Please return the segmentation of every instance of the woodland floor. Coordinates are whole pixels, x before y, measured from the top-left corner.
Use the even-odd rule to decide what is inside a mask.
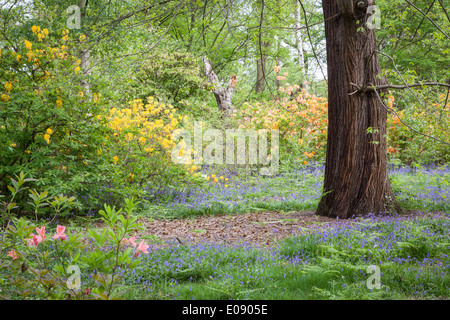
[[[306,228],[310,229],[329,225],[336,221],[335,219],[317,216],[311,211],[307,212],[282,213],[274,212],[268,212],[228,215],[208,216],[204,216],[188,219],[162,220],[154,220],[151,222],[142,222],[146,228],[144,232],[156,236],[163,242],[170,240],[192,243],[205,242],[234,243],[246,243],[261,246],[268,246],[275,245],[277,241],[287,237],[302,233],[307,232]]]
[[[337,219],[315,215],[313,211],[293,212],[287,213],[267,212],[227,215],[203,216],[193,218],[168,220],[156,219],[150,220],[142,218],[138,221],[146,228],[137,234],[136,238],[139,239],[144,236],[156,236],[158,241],[152,242],[152,248],[156,249],[175,242],[185,244],[208,243],[206,242],[235,244],[239,243],[246,243],[262,247],[270,247],[275,245],[282,239],[319,229],[345,224],[346,225],[361,221],[357,219]],[[406,220],[411,214],[403,215]]]

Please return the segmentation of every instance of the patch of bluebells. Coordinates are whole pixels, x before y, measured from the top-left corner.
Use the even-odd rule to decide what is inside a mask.
[[[272,177],[261,177],[257,179],[247,179],[227,173],[230,178],[227,188],[217,184],[211,183],[206,187],[194,187],[182,190],[151,188],[147,189],[143,198],[153,204],[163,207],[169,211],[179,209],[199,210],[221,206],[230,210],[239,206],[248,207],[259,203],[276,202],[309,203],[314,203],[319,200],[322,192],[324,168],[322,164],[316,163],[293,172],[287,173],[281,173]],[[437,205],[450,205],[450,183],[439,183],[434,186],[431,182],[425,187],[417,187],[415,182],[402,184],[400,190],[396,190],[396,196],[400,199],[412,199],[430,202]],[[402,175],[408,175],[406,181],[413,179],[416,174],[426,175],[426,179],[435,180],[441,177],[450,177],[450,166],[444,166],[431,165],[419,168],[402,166],[389,166],[389,176]],[[295,186],[290,188],[287,186]]]
[[[446,165],[433,164],[429,164],[421,166],[400,166],[392,164],[389,164],[388,167],[389,174],[416,174],[421,173],[431,175],[435,175],[450,174],[450,166]]]
[[[312,233],[291,238],[291,243],[298,248],[287,252],[284,247],[264,248],[244,243],[228,244],[210,242],[197,244],[187,242],[183,245],[171,241],[166,248],[149,247],[149,253],[143,259],[141,268],[126,277],[129,284],[146,284],[147,289],[163,279],[174,285],[184,282],[197,282],[203,279],[224,282],[249,289],[277,281],[276,277],[287,277],[293,273],[298,273],[304,266],[319,264],[322,257],[336,260],[335,270],[342,272],[347,267],[359,265],[398,266],[404,268],[414,283],[414,288],[422,294],[431,290],[427,284],[431,276],[436,280],[449,281],[450,259],[446,253],[450,247],[444,248],[445,244],[450,243],[450,220],[444,217],[437,219],[426,217],[424,212],[407,219],[401,216],[390,216],[370,215],[364,219],[359,219],[351,225],[346,221],[338,221],[330,228],[318,228]],[[398,244],[410,241],[412,244],[424,243],[423,251],[412,252]],[[276,275],[266,271],[274,267],[285,271]],[[364,270],[353,271],[365,280],[368,276]],[[321,249],[328,247],[336,249],[329,252]],[[425,289],[420,289],[420,282]]]
[[[267,251],[268,254],[261,254],[257,247],[244,243],[231,245],[227,244],[211,243],[179,245],[172,242],[167,249],[149,249],[150,254],[145,257],[142,263],[144,267],[139,270],[134,270],[132,275],[129,276],[130,281],[135,283],[145,278],[145,281],[155,282],[161,279],[173,279],[173,281],[184,281],[193,282],[202,279],[218,280],[225,281],[229,280],[239,282],[244,281],[250,281],[256,284],[264,280],[264,269],[278,263],[279,257],[275,251]],[[233,272],[227,272],[229,266],[232,266]]]
[[[170,243],[167,249],[150,249],[151,254],[145,257],[142,268],[127,277],[129,283],[138,283],[147,282],[150,286],[164,279],[170,279],[171,283],[179,283],[183,281],[195,282],[201,279],[228,281],[242,286],[241,282],[246,286],[262,284],[273,281],[272,276],[267,275],[266,270],[273,267],[286,268],[286,274],[299,271],[303,266],[316,264],[320,262],[319,256],[338,260],[343,266],[358,265],[393,265],[401,267],[414,265],[416,267],[406,270],[418,281],[431,275],[437,279],[445,279],[448,283],[450,264],[449,256],[442,253],[450,248],[442,248],[443,244],[450,243],[450,232],[449,220],[445,218],[432,220],[426,218],[427,212],[416,213],[413,217],[397,216],[370,215],[362,219],[355,220],[349,225],[348,220],[336,221],[331,228],[318,228],[312,233],[291,239],[291,249],[282,246],[277,248],[264,249],[244,244],[233,245],[210,243],[181,245],[175,242]],[[200,208],[210,206],[217,202],[230,205],[251,204],[260,201],[313,201],[319,199],[322,190],[323,166],[317,165],[300,169],[295,172],[262,179],[256,185],[230,174],[229,188],[224,188],[218,185],[207,189],[199,188],[176,190],[147,189],[147,200],[170,209],[181,207]],[[404,191],[410,198],[412,193],[418,199],[432,201],[438,203],[447,202],[450,198],[450,184],[428,185],[424,188],[414,188],[414,183],[402,187],[396,196],[401,196]],[[447,177],[450,173],[450,167],[436,166],[430,166],[421,168],[389,167],[389,176],[404,175],[413,179],[415,175],[425,175],[430,178]],[[277,186],[297,185],[309,178],[307,192],[294,191],[286,192]],[[367,278],[366,270],[358,270],[358,274]],[[422,294],[428,290],[422,290],[418,284],[416,290]],[[339,252],[327,251],[327,247],[334,247]]]
[[[389,170],[389,177],[402,176],[408,177],[402,181],[414,180],[410,183],[403,183],[401,186],[401,191],[397,191],[395,195],[400,198],[404,198],[407,200],[427,201],[429,203],[440,204],[446,207],[450,206],[450,166],[441,166],[434,164],[421,167],[391,166]],[[424,181],[425,186],[421,186],[416,183],[415,179]]]
[[[297,184],[307,176],[319,176],[323,174],[323,166],[312,166],[293,173],[285,174],[280,174],[271,178],[263,177],[257,183],[240,178],[236,176],[231,177],[227,188],[219,185],[210,184],[207,189],[201,187],[182,190],[151,188],[147,189],[146,196],[143,197],[154,204],[163,206],[168,209],[173,209],[183,207],[193,209],[201,209],[207,207],[212,207],[218,203],[229,207],[245,205],[250,205],[259,202],[274,201],[287,202],[285,201],[306,202],[317,201],[320,196],[322,188],[322,182],[319,178],[312,186],[296,192],[291,189],[285,189],[288,184],[287,180],[291,181],[293,185]]]

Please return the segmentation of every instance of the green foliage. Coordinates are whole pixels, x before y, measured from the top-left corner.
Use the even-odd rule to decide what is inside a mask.
[[[449,129],[450,125],[449,117],[444,114],[449,112],[450,103],[447,101],[445,93],[436,99],[429,98],[427,102],[429,106],[426,110],[417,104],[403,105],[403,100],[394,107],[403,109],[395,114],[391,114],[388,119],[388,141],[390,158],[391,162],[396,160],[409,165],[417,164],[448,163],[450,160],[449,148],[450,140],[450,133]],[[393,98],[391,98],[391,106],[393,105]]]
[[[15,172],[23,171],[28,175],[41,177],[33,184],[36,189],[44,188],[53,194],[65,194],[78,197],[76,212],[81,213],[97,209],[104,203],[123,205],[123,199],[131,195],[141,196],[143,183],[155,187],[179,177],[183,180],[187,177],[185,170],[171,166],[172,162],[167,160],[168,137],[180,119],[168,119],[165,125],[172,124],[169,131],[161,132],[153,130],[153,142],[165,135],[159,146],[154,143],[148,149],[139,141],[130,141],[123,135],[118,135],[108,122],[108,108],[113,105],[119,110],[117,99],[112,90],[103,86],[107,81],[93,77],[87,79],[76,53],[87,44],[86,36],[77,31],[75,35],[65,28],[58,30],[56,21],[52,30],[33,25],[26,19],[20,27],[20,37],[14,37],[13,19],[6,15],[5,23],[8,27],[0,40],[10,42],[10,46],[1,47],[0,58],[2,65],[0,72],[0,191],[5,193],[9,181]],[[190,55],[171,53],[170,65],[163,65],[168,62],[164,57],[149,66],[157,69],[164,74],[165,83],[158,77],[153,84],[163,85],[161,94],[177,91],[184,82],[189,84],[179,92],[184,97],[189,97],[191,88],[197,93],[200,83],[198,71],[191,71],[194,61]],[[17,200],[25,211],[29,208],[24,204],[30,199],[20,195]],[[160,118],[150,117],[155,128],[164,115],[161,111]],[[34,194],[34,201],[44,200],[46,194]],[[142,96],[149,87],[141,86],[136,94]],[[136,134],[136,130],[129,127],[127,133]],[[113,159],[117,156],[121,157],[118,165]],[[178,71],[180,78],[172,78]],[[181,67],[177,72],[174,66]],[[35,211],[36,203],[31,209]],[[117,100],[111,101],[111,96]]]
[[[136,205],[132,199],[125,199],[126,206],[123,214],[122,209],[116,210],[107,205],[99,212],[105,225],[101,231],[91,229],[87,231],[90,245],[88,246],[81,233],[66,233],[65,227],[58,225],[54,237],[47,239],[46,227],[52,228],[51,224],[39,222],[34,223],[24,218],[11,217],[11,211],[16,208],[14,198],[22,189],[22,185],[30,180],[21,173],[12,183],[11,189],[12,195],[1,207],[1,215],[4,220],[2,228],[2,237],[0,245],[0,285],[1,293],[0,298],[7,299],[25,298],[38,299],[120,299],[121,293],[117,290],[124,273],[137,267],[141,260],[138,256],[141,252],[146,254],[148,247],[143,240],[138,246],[135,237],[126,238],[137,231],[141,226],[133,215]],[[67,202],[64,197],[55,197],[55,201],[49,203],[55,209],[55,216]],[[37,209],[45,197],[36,197],[39,193],[35,191],[29,194],[34,199]],[[85,281],[81,287],[81,275],[91,274],[92,281]],[[76,274],[71,275],[74,269]],[[36,229],[37,235],[33,234]]]
[[[405,2],[379,0],[377,4],[381,10],[381,29],[375,29],[379,44],[380,56],[380,61],[385,75],[389,83],[401,85],[432,81],[447,83],[450,77],[448,63],[450,22],[446,13],[442,8],[443,2],[414,1],[414,5],[425,13],[426,17],[411,5]],[[397,161],[408,164],[418,163],[423,164],[448,162],[449,146],[448,115],[448,93],[445,87],[417,87],[391,92],[395,99],[394,109],[398,111],[401,119],[409,128],[399,122],[394,114],[389,120],[391,124],[389,132],[389,148],[391,161]],[[448,144],[438,142],[433,137]]]
[[[82,73],[79,66],[80,61],[72,55],[65,44],[68,31],[42,29],[36,25],[28,30],[23,30],[24,35],[12,38],[12,28],[6,29],[1,41],[11,41],[9,46],[2,48],[0,59],[2,66],[0,70],[1,95],[0,108],[0,190],[4,192],[13,174],[22,171],[29,175],[42,177],[36,185],[48,189],[55,193],[67,193],[73,195],[75,191],[84,189],[87,185],[101,181],[102,177],[98,170],[98,163],[102,162],[96,155],[96,151],[103,142],[106,128],[97,117],[102,111],[104,102],[98,93],[89,94],[82,87]]]
[[[180,101],[204,94],[203,85],[204,80],[201,76],[200,66],[195,56],[189,53],[175,52],[154,52],[151,59],[147,60],[134,75],[135,80],[131,84],[131,90],[126,90],[135,93],[133,98],[145,100],[149,96],[156,96],[163,102],[175,104]]]
[[[450,34],[450,22],[446,13],[440,5],[446,3],[438,1],[432,2],[421,0],[413,2],[415,6],[422,10],[439,28],[426,18],[417,10],[406,2],[402,1],[392,1],[380,0],[375,3],[381,8],[381,29],[375,29],[379,43],[379,50],[395,59],[396,68],[405,76],[413,72],[419,80],[439,79],[445,82],[449,79],[448,58],[450,39],[442,33]],[[390,83],[400,81],[389,58],[385,56],[380,56],[382,66],[386,69],[393,71],[388,77]]]

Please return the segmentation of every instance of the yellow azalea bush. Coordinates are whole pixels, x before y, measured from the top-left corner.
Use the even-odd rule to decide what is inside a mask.
[[[40,183],[52,188],[54,192],[73,193],[88,189],[90,183],[97,182],[103,178],[96,163],[103,160],[97,156],[97,152],[104,139],[106,128],[96,116],[102,113],[106,101],[98,95],[95,85],[91,85],[90,92],[80,93],[85,91],[82,85],[83,75],[80,71],[80,60],[70,52],[76,52],[62,38],[68,35],[68,30],[52,30],[34,25],[28,30],[28,34],[20,37],[14,37],[14,44],[3,48],[0,57],[0,138],[0,192],[5,191],[10,178],[16,173],[22,171],[28,174],[41,177]]]
[[[282,163],[291,160],[305,165],[313,161],[320,161],[324,160],[326,148],[327,127],[328,123],[327,114],[327,102],[325,98],[310,95],[305,89],[300,89],[299,85],[291,85],[287,83],[279,88],[280,96],[276,99],[269,102],[256,102],[244,103],[234,116],[238,126],[245,129],[267,129],[279,129],[280,161]]]
[[[112,133],[107,139],[101,152],[110,159],[110,170],[116,173],[116,183],[124,183],[141,187],[145,185],[156,188],[165,186],[170,183],[177,181],[187,181],[191,178],[197,176],[199,167],[192,164],[183,165],[175,164],[170,157],[175,143],[172,139],[172,135],[175,130],[181,128],[185,117],[179,114],[172,105],[159,102],[156,98],[149,96],[146,102],[139,99],[131,101],[128,105],[121,108],[111,108],[109,112],[104,118]]]

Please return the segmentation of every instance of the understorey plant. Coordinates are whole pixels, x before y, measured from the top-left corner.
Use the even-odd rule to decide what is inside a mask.
[[[147,253],[148,245],[143,241],[137,244],[136,233],[141,226],[133,215],[133,211],[136,205],[132,199],[126,199],[124,211],[105,205],[103,210],[99,210],[104,226],[98,229],[88,229],[86,233],[68,230],[62,225],[53,226],[46,220],[31,221],[24,217],[16,218],[12,211],[18,209],[14,200],[19,192],[26,189],[23,185],[32,179],[26,179],[22,173],[11,180],[12,184],[9,189],[12,193],[7,201],[3,195],[0,210],[2,221],[0,249],[0,299],[120,299],[121,293],[117,290],[122,278],[122,274],[138,266],[140,262],[140,253]],[[55,217],[60,210],[75,199],[61,196],[55,197],[39,197],[40,193],[34,191],[29,194],[33,202],[36,216],[45,203],[55,210]]]

